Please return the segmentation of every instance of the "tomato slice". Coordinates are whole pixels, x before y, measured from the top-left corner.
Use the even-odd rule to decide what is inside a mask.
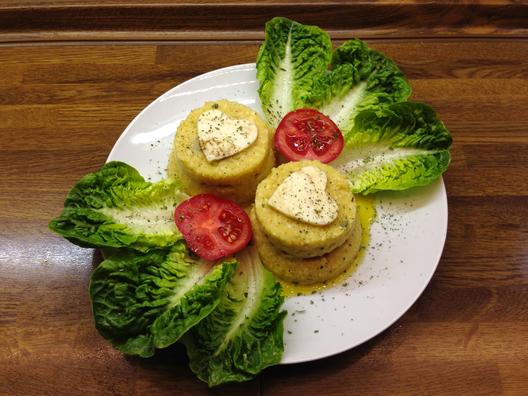
[[[212,261],[229,256],[241,250],[248,244],[252,237],[252,231],[250,219],[244,210],[234,202],[217,197],[211,194],[199,194],[179,204],[175,210],[174,217],[176,225],[182,234],[190,249],[201,258]]]
[[[276,130],[274,138],[274,143],[277,150],[282,154],[284,158],[290,161],[296,161],[306,159],[318,160],[324,163],[328,163],[334,160],[341,152],[344,145],[344,141],[342,133],[332,120],[320,112],[314,109],[298,109],[287,114],[281,121]]]

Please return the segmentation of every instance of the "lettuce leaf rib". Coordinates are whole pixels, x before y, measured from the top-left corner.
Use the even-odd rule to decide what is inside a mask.
[[[305,105],[305,101],[314,83],[325,74],[331,59],[331,42],[327,33],[315,26],[303,25],[283,17],[276,17],[266,23],[265,32],[265,42],[261,47],[257,56],[257,77],[260,82],[259,94],[263,110],[270,126],[276,127],[281,119],[289,112]]]
[[[283,322],[286,312],[280,310],[284,300],[281,286],[270,272],[263,267],[254,249],[246,249],[237,256],[240,264],[236,274],[228,284],[225,293],[216,309],[181,339],[186,346],[192,371],[202,380],[213,386],[228,382],[243,381],[249,380],[265,368],[280,362],[283,351]]]
[[[110,248],[128,247],[141,251],[148,251],[154,248],[162,248],[170,246],[182,238],[173,221],[174,207],[188,196],[181,191],[179,182],[171,179],[153,183],[147,182],[134,168],[124,163],[115,161],[106,164],[98,171],[87,175],[78,182],[67,195],[63,212],[49,223],[50,229],[80,246]]]
[[[229,260],[219,265],[203,261],[197,261],[189,257],[184,242],[179,242],[169,251],[152,251],[144,254],[128,250],[119,250],[100,264],[93,273],[90,284],[90,293],[96,327],[103,336],[111,341],[115,347],[124,353],[146,357],[152,356],[156,348],[164,348],[179,340],[181,336],[211,312],[219,302],[227,282],[235,272],[236,264],[235,260]]]
[[[353,127],[355,117],[361,110],[378,108],[387,104],[405,101],[410,96],[411,88],[402,72],[394,62],[379,52],[371,49],[361,40],[355,39],[346,42],[335,50],[332,57],[332,70],[316,82],[307,101],[309,105],[318,109],[329,117],[335,122],[346,137],[349,132]]]
[[[415,102],[404,102],[393,104],[378,110],[364,110],[357,115],[354,128],[347,137],[346,148],[340,156],[332,165],[346,173],[349,177],[352,189],[355,193],[368,194],[383,190],[401,190],[413,187],[426,185],[437,179],[448,168],[450,161],[449,147],[452,141],[451,135],[430,106]]]

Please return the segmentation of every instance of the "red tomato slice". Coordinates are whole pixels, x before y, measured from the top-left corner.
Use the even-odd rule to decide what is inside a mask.
[[[274,143],[277,150],[282,154],[284,158],[290,161],[295,161],[307,159],[318,160],[324,163],[328,163],[334,160],[341,152],[344,145],[344,141],[342,133],[332,120],[320,112],[314,109],[298,109],[287,114],[281,121],[276,130],[274,138]]]
[[[176,207],[174,216],[176,225],[182,234],[190,249],[201,258],[212,261],[234,254],[244,248],[252,238],[252,231],[250,219],[244,210],[234,202],[208,194],[199,194],[181,203]]]

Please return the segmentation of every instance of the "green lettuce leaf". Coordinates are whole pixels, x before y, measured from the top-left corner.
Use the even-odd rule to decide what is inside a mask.
[[[114,250],[112,255],[103,261],[93,272],[89,288],[95,322],[97,330],[123,353],[145,357],[153,356],[155,348],[164,348],[176,342],[182,335],[208,315],[219,303],[227,282],[232,276],[236,268],[236,260],[230,260],[218,265],[189,257],[184,241],[179,241],[168,251],[156,250],[146,253],[141,253],[127,249]]]
[[[352,189],[355,193],[368,194],[383,190],[401,190],[426,185],[438,178],[447,169],[450,162],[449,148],[452,141],[451,135],[431,107],[425,104],[413,102],[403,102],[394,104],[375,110],[364,110],[356,116],[354,128],[348,134],[345,149],[332,165],[346,173],[349,177]]]
[[[257,74],[260,85],[258,90],[263,109],[270,126],[276,127],[281,119],[289,112],[305,105],[305,99],[308,95],[315,81],[322,77],[326,72],[331,58],[332,48],[330,38],[326,32],[315,26],[304,25],[282,17],[276,17],[266,23],[265,32],[265,40],[259,51],[256,62]]]
[[[368,109],[374,109],[383,105],[407,100],[411,93],[411,88],[402,72],[394,62],[381,53],[371,49],[363,41],[357,39],[346,42],[334,51],[332,59],[332,70],[315,83],[306,102],[309,106],[318,109],[334,121],[346,137],[354,125],[354,119],[358,112]]]
[[[174,207],[188,196],[180,190],[179,181],[169,179],[155,183],[147,182],[133,167],[121,162],[114,161],[106,164],[97,172],[86,175],[69,192],[65,201],[63,212],[49,223],[49,228],[72,242],[85,247],[101,247],[112,248],[127,247],[142,251],[170,246],[182,238],[173,221]]]
[[[188,353],[191,370],[202,380],[213,386],[228,382],[248,381],[265,368],[281,361],[283,350],[283,322],[286,312],[280,310],[284,300],[281,286],[270,272],[263,267],[254,248],[246,249],[238,255],[239,266],[235,275],[227,285],[225,293],[216,309],[182,338]]]

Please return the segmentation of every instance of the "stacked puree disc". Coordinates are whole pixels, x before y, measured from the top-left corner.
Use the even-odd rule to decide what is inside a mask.
[[[254,208],[251,214],[255,243],[264,265],[278,276],[288,281],[301,284],[309,284],[323,282],[335,277],[346,270],[354,260],[360,248],[361,236],[361,228],[357,214],[356,204],[347,179],[333,168],[316,161],[290,162],[273,169],[270,175],[260,183],[257,189]],[[285,187],[291,180],[293,176],[299,176],[299,172],[309,171],[313,173],[317,170],[324,172],[326,181],[325,193],[334,204],[326,206],[328,212],[336,210],[332,219],[326,224],[318,223],[318,218],[301,220],[308,210],[306,202],[310,202],[311,196],[302,195],[301,186],[297,191],[295,185]],[[298,207],[298,212],[288,213],[275,204],[277,191],[288,191],[291,207]],[[308,189],[312,195],[316,195],[313,190]],[[319,194],[314,200],[320,202]],[[319,213],[322,217],[328,213]],[[316,207],[313,212],[318,214]],[[282,206],[288,207],[287,203]],[[300,194],[297,198],[296,193]]]
[[[186,119],[181,122],[177,130],[171,155],[169,161],[168,172],[170,176],[177,177],[182,181],[185,192],[191,195],[208,192],[245,204],[250,203],[253,199],[257,185],[270,171],[275,164],[274,154],[271,145],[271,134],[266,124],[255,111],[243,105],[226,100],[219,100],[212,102],[208,102],[203,106],[192,111]],[[200,126],[204,124],[204,118],[208,121],[207,125],[211,131],[215,132],[223,128],[228,124],[232,126],[231,134],[243,133],[240,138],[246,138],[248,125],[256,129],[256,138],[252,141],[242,143],[250,143],[238,152],[221,158],[213,157],[218,154],[223,155],[221,149],[230,148],[224,144],[214,147],[218,135],[211,135],[208,140],[200,136]],[[241,127],[238,123],[245,123]],[[207,155],[213,156],[212,160]]]

